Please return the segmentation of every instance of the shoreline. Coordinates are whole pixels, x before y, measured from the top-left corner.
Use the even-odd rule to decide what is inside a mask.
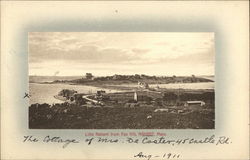
[[[28,82],[31,84],[59,84],[64,85],[81,86],[96,87],[96,88],[112,90],[128,91],[138,90],[137,83],[123,84],[118,85],[106,84],[82,84],[78,83],[64,82]],[[182,86],[178,87],[180,88],[162,87],[160,87],[161,92],[162,91],[167,90],[171,91],[178,90],[195,91],[213,91],[216,89],[214,88],[186,88]],[[213,82],[196,82],[194,83],[176,83],[158,84],[149,84],[149,86],[154,85],[160,85],[158,86],[165,85],[189,85],[205,83],[215,83]]]

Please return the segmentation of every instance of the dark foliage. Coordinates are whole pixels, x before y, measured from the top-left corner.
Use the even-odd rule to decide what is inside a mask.
[[[209,129],[214,128],[214,110],[195,110],[187,114],[168,113],[164,112],[160,113],[155,113],[154,111],[157,107],[136,107],[132,108],[118,107],[92,107],[80,106],[73,104],[63,103],[65,104],[56,104],[52,106],[45,104],[34,104],[29,107],[29,127],[32,129],[75,129],[152,129],[156,128],[162,129],[185,128],[198,128]],[[151,116],[151,119],[146,117]]]

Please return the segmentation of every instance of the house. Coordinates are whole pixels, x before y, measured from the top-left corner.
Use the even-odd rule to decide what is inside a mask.
[[[100,90],[96,92],[95,97],[97,99],[101,99],[103,96],[104,93],[106,93],[101,91],[103,90]]]
[[[148,84],[144,82],[139,82],[138,80],[138,88],[149,89],[149,85]]]
[[[159,109],[155,109],[154,112],[168,112],[169,110],[170,109],[161,108]]]
[[[204,106],[205,104],[205,102],[201,101],[186,101],[185,106],[190,106],[195,105]]]
[[[94,75],[93,77],[92,73],[86,73],[85,77],[86,79],[90,79],[93,80],[94,79]]]
[[[104,90],[98,90],[96,94],[96,95],[100,96],[106,93]]]

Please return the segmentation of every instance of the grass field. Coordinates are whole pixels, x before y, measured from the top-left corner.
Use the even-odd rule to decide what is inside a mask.
[[[61,104],[50,108],[49,105],[44,104],[38,106],[38,107],[34,105],[29,108],[29,127],[39,129],[106,129],[175,129],[186,129],[190,128],[195,129],[210,129],[214,128],[214,110],[195,110],[186,114],[170,113],[154,113],[155,107],[147,107],[129,108],[119,107],[111,108],[107,107],[103,108],[97,107],[89,107],[69,106]],[[151,116],[151,118],[147,117]]]

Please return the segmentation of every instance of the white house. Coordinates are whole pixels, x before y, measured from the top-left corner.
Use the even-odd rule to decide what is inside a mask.
[[[204,106],[205,104],[205,102],[203,101],[187,101],[185,104],[185,106],[196,105]]]

